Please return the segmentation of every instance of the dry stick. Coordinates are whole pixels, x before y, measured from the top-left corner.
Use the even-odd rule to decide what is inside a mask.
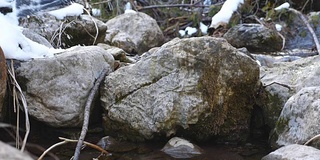
[[[179,7],[211,7],[208,5],[203,5],[187,4],[174,4],[170,5],[158,5],[146,6],[142,8],[139,8],[138,11],[149,9],[158,8],[164,8]]]
[[[300,16],[300,17],[305,24],[312,35],[313,38],[317,49],[318,54],[320,54],[320,46],[317,36],[314,31],[310,24],[309,24],[307,20],[302,13],[292,8],[289,8],[290,11],[292,11]]]
[[[84,9],[87,13],[93,22],[95,26],[96,32],[96,36],[95,34],[93,45],[95,44],[99,34],[99,30],[96,22],[92,16],[91,16],[89,11],[86,9]],[[90,33],[87,34],[92,35]]]
[[[29,120],[27,104],[25,96],[24,96],[20,86],[16,80],[13,73],[12,73],[10,69],[8,69],[8,72],[12,78],[14,82],[14,85],[19,92],[20,98],[22,102],[22,106],[24,107],[25,119],[26,123],[25,121],[26,132],[23,140],[22,146],[20,151],[23,152],[25,148],[28,137],[30,130],[30,124]]]
[[[305,143],[303,144],[306,145],[307,145],[314,140],[320,138],[320,134],[319,134],[315,136],[309,140]]]
[[[53,145],[43,152],[41,156],[37,159],[40,160],[42,160],[46,154],[50,152],[53,149],[58,146],[69,143],[69,142],[73,143],[77,143],[78,141],[79,140],[74,140],[61,137],[59,137],[60,140],[64,140]],[[84,141],[84,145],[85,144],[90,147],[97,150],[102,152],[106,154],[108,154],[110,153],[100,147],[94,144]]]
[[[96,92],[97,92],[100,84],[103,80],[105,76],[109,73],[109,69],[107,68],[105,68],[99,76],[95,83],[93,88],[91,90],[87,101],[85,106],[84,115],[84,120],[80,136],[75,150],[74,156],[74,160],[78,160],[79,158],[81,147],[83,143],[85,137],[88,129],[89,120],[91,105]]]

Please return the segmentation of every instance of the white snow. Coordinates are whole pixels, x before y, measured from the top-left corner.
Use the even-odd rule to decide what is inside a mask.
[[[291,5],[287,2],[286,2],[281,5],[275,8],[274,10],[278,11],[284,9],[288,9],[290,6]]]
[[[208,31],[208,26],[207,26],[201,22],[200,23],[200,27],[199,27],[203,35],[206,35]]]
[[[83,12],[84,6],[80,4],[76,3],[72,3],[71,5],[64,8],[48,12],[50,14],[54,16],[59,19],[62,19],[67,16],[77,16],[82,14]]]
[[[101,10],[96,8],[92,8],[92,15],[95,16],[101,16]]]
[[[215,28],[215,29],[221,25],[221,24],[228,23],[233,13],[233,12],[237,10],[238,6],[244,2],[244,0],[226,0],[219,12],[212,17],[212,19],[211,23],[210,28]]]
[[[5,55],[6,59],[14,59],[21,60],[25,61],[34,58],[38,58],[53,57],[55,53],[61,52],[64,50],[60,49],[49,48],[41,44],[35,42],[29,39],[22,34],[22,28],[18,26],[18,21],[16,15],[15,3],[14,1],[11,3],[9,3],[13,8],[13,12],[8,14],[4,15],[0,12],[0,25],[1,23],[0,32],[0,45]],[[50,12],[57,15],[57,17],[62,18],[66,16],[78,15],[83,12],[83,6],[74,2],[70,7],[66,7],[66,8]],[[8,2],[3,0],[0,0],[0,6],[7,6]]]
[[[0,0],[0,7],[11,7],[11,3],[8,2],[4,0]]]
[[[123,13],[135,13],[137,12],[133,10],[130,2],[127,2],[125,6],[125,12]]]
[[[275,24],[275,26],[276,30],[280,32],[282,30],[282,26],[279,24]]]
[[[190,27],[186,27],[185,32],[186,30],[187,35],[191,36],[192,35],[197,32],[197,28]]]
[[[179,33],[181,37],[184,37],[186,33],[185,30],[179,30]]]

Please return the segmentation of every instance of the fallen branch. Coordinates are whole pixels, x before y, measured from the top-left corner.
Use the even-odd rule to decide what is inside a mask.
[[[79,140],[74,140],[61,137],[58,138],[63,141],[57,143],[53,145],[43,152],[41,156],[37,159],[40,160],[42,160],[46,154],[56,147],[59,146],[64,145],[62,144],[66,144],[70,142],[73,143],[77,143],[78,141]],[[108,154],[110,153],[100,147],[94,144],[84,141],[83,143],[92,148],[102,152],[106,154]]]
[[[107,68],[102,71],[102,72],[99,76],[94,85],[94,86],[91,90],[87,101],[85,106],[84,115],[84,120],[80,136],[75,150],[74,156],[74,160],[78,160],[79,158],[81,147],[84,141],[84,139],[86,135],[88,128],[90,113],[91,105],[94,98],[96,92],[98,91],[100,83],[102,82],[104,78],[104,77],[111,71]]]

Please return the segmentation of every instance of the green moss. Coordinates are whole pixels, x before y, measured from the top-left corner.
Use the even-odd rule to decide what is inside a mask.
[[[311,16],[311,23],[312,23],[314,28],[317,28],[318,24],[319,26],[320,17],[319,19],[319,14],[313,14],[315,15]]]
[[[221,4],[221,6],[211,5],[210,8],[208,15],[208,17],[212,17],[217,13],[219,12],[222,6]]]
[[[307,31],[303,30],[299,33],[299,35],[300,37],[305,38],[307,35]]]
[[[284,132],[288,126],[289,120],[289,119],[281,117],[280,117],[276,123],[276,125],[275,129],[277,134],[280,133]]]

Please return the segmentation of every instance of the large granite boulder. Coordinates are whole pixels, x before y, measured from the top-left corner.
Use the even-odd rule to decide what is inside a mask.
[[[275,128],[275,132],[278,136],[276,143],[280,146],[291,144],[303,144],[307,142],[307,141],[320,133],[320,99],[320,86],[315,87],[307,87],[302,89],[288,100],[285,105],[278,120]],[[320,146],[319,139],[313,140],[313,146],[318,147]]]
[[[264,86],[264,91],[261,95],[261,102],[264,112],[266,121],[268,125],[272,128],[274,128],[282,109],[287,101],[290,97],[298,92],[305,87],[320,86],[319,76],[320,68],[319,62],[320,58],[319,56],[315,56],[296,60],[292,62],[276,62],[270,67],[261,67],[261,71],[260,73],[261,77],[261,81]]]
[[[103,42],[105,37],[105,33],[108,27],[101,21],[93,17],[89,17],[88,15],[81,15],[78,17],[74,16],[72,17],[68,17],[62,20],[60,20],[55,17],[51,15],[46,13],[47,14],[43,14],[33,15],[29,17],[23,17],[19,19],[20,23],[19,25],[25,28],[27,28],[36,33],[42,36],[49,41],[50,41],[53,46],[56,47],[68,48],[72,46],[79,45],[91,45]]]
[[[118,47],[122,49],[128,53],[135,54],[141,54],[147,51],[151,48],[162,45],[164,41],[164,36],[160,28],[155,20],[146,14],[141,12],[137,12],[135,13],[128,13],[122,14],[111,19],[106,22],[108,28],[105,39],[105,42],[111,45]]]
[[[0,46],[0,121],[2,121],[4,117],[3,109],[5,98],[6,91],[7,85],[7,71],[6,62],[3,51],[2,50]]]
[[[309,146],[300,145],[296,144],[291,144],[293,145],[288,145],[281,148],[273,152],[262,158],[262,160],[319,160],[320,158],[320,150],[317,149]]]
[[[17,149],[0,141],[0,159],[3,160],[33,160],[33,158],[32,158],[28,155],[24,153],[23,153]]]
[[[267,52],[280,51],[282,47],[282,39],[279,34],[275,31],[268,28],[260,24],[240,24],[235,26],[228,30],[228,31],[223,37],[233,46],[238,48],[245,47],[251,52]]]
[[[158,135],[165,135],[169,136],[175,134],[178,128],[183,128],[178,133],[200,140],[204,140],[213,136],[220,136],[222,140],[239,140],[246,137],[252,104],[253,95],[257,89],[257,84],[259,80],[259,68],[256,62],[243,53],[238,51],[223,39],[210,37],[197,37],[199,38],[175,39],[154,50],[152,54],[146,56],[136,63],[119,69],[107,76],[101,90],[101,99],[105,114],[103,117],[104,126],[108,135],[135,140],[141,140],[150,139]]]
[[[100,47],[94,46],[90,46],[86,47],[76,47],[66,51],[52,58],[39,59],[35,59],[31,61],[21,63],[21,67],[17,68],[16,73],[18,81],[26,97],[29,109],[29,114],[38,120],[55,127],[75,127],[81,125],[83,121],[83,113],[85,104],[90,91],[93,86],[96,79],[104,68],[113,68],[114,59],[111,54],[110,54]]]

